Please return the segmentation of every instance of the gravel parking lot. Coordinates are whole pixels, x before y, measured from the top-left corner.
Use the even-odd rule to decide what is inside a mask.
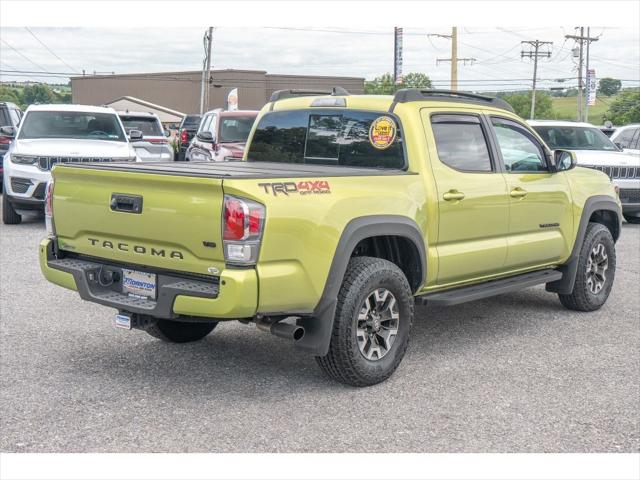
[[[602,311],[582,315],[563,309],[556,297],[540,287],[448,309],[419,307],[408,353],[396,374],[386,383],[366,389],[347,388],[325,378],[313,360],[285,341],[236,322],[221,325],[202,342],[183,345],[167,345],[139,331],[126,332],[112,327],[113,310],[81,301],[76,293],[51,285],[40,275],[36,246],[45,233],[41,221],[31,219],[19,226],[3,226],[0,237],[1,281],[0,450],[7,452],[549,452],[637,452],[640,447],[640,226],[625,224],[618,246],[618,268],[613,293]]]

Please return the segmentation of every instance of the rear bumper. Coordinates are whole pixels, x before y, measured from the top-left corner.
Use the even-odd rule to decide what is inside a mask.
[[[53,251],[53,241],[48,238],[41,241],[39,255],[41,269],[46,279],[53,283],[69,289],[79,291],[80,297],[85,300],[115,308],[119,310],[162,318],[176,318],[182,315],[220,319],[252,318],[256,312],[258,295],[256,271],[252,269],[225,269],[220,276],[209,279],[202,279],[184,276],[177,272],[157,272],[157,300],[134,298],[121,293],[121,285],[116,281],[106,287],[98,281],[100,271],[120,273],[122,269],[121,265],[105,261],[74,258],[56,258]],[[145,267],[138,267],[144,271]]]

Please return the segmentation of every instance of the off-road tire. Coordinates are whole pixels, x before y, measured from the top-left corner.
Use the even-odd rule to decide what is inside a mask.
[[[177,343],[183,343],[197,341],[202,339],[210,333],[216,327],[218,322],[192,322],[178,321],[163,319],[158,319],[154,324],[146,328],[146,332],[152,336],[166,342]]]
[[[597,310],[602,307],[606,301],[610,292],[614,281],[616,265],[616,256],[614,240],[610,232],[604,225],[592,222],[588,224],[582,246],[580,251],[576,277],[572,293],[570,294],[558,294],[561,303],[565,307],[571,310],[587,312]],[[592,293],[587,284],[588,277],[587,268],[588,260],[593,248],[597,246],[600,242],[604,246],[608,259],[608,267],[606,271],[606,278],[605,283],[601,290],[597,293]]]
[[[2,204],[2,219],[3,223],[7,225],[11,225],[20,224],[22,220],[22,216],[15,212],[15,211],[5,195],[3,195]]]
[[[339,294],[329,350],[327,355],[315,358],[321,369],[331,378],[345,384],[358,387],[370,386],[382,382],[392,375],[400,363],[406,351],[414,315],[414,303],[410,286],[404,274],[397,265],[383,259],[368,257],[355,257],[350,260]],[[379,288],[383,288],[392,293],[396,300],[399,315],[398,332],[393,343],[384,356],[373,361],[365,358],[358,345],[356,333],[360,309],[369,294]]]
[[[640,223],[640,217],[633,216],[629,215],[624,215],[625,220],[629,223],[632,224],[636,224]]]

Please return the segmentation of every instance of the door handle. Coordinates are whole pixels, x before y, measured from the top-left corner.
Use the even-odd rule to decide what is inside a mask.
[[[528,193],[528,192],[520,187],[517,187],[510,191],[510,196],[514,198],[520,198],[525,197]]]
[[[461,200],[465,198],[465,194],[454,189],[447,192],[443,194],[443,199],[447,201],[456,201]]]

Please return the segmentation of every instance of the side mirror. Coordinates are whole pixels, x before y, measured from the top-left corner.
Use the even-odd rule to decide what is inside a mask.
[[[197,134],[197,138],[201,141],[209,143],[215,143],[215,139],[211,132],[206,131],[202,131]]]
[[[555,166],[557,172],[570,170],[576,167],[577,163],[577,158],[575,152],[568,150],[555,150],[553,153]]]
[[[131,141],[135,141],[142,140],[143,138],[143,134],[142,132],[138,130],[133,129],[129,131],[129,138]]]
[[[15,127],[11,126],[2,126],[4,127],[0,127],[0,134],[14,138],[16,131]]]

